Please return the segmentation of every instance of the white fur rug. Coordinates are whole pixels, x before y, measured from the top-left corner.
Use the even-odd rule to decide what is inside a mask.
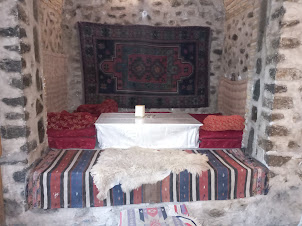
[[[97,198],[101,200],[105,199],[107,196],[107,192],[116,185],[121,184],[122,192],[128,192],[139,187],[143,184],[153,184],[167,177],[171,172],[177,174],[184,170],[187,170],[191,173],[201,174],[202,172],[209,169],[208,158],[206,155],[196,154],[190,154],[184,151],[179,150],[163,149],[159,151],[157,150],[134,147],[129,149],[106,149],[101,154],[96,164],[92,168],[90,172],[93,178],[95,184],[99,191]]]

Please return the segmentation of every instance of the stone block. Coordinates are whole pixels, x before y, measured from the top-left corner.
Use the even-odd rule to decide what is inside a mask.
[[[289,141],[288,146],[288,148],[293,149],[300,148],[300,145],[294,141]]]
[[[277,121],[283,119],[284,119],[284,114],[278,113],[273,113],[272,116],[272,121]]]
[[[24,96],[16,98],[4,98],[3,97],[2,102],[4,102],[6,105],[15,107],[20,106],[25,107],[27,103],[27,98]]]
[[[40,60],[40,49],[38,29],[35,26],[33,29],[34,46],[35,59],[37,63],[38,62],[39,64]]]
[[[214,48],[213,53],[218,55],[222,55],[223,52],[222,49],[215,49]]]
[[[282,21],[280,25],[280,26],[285,28],[288,27],[292,27],[297,25],[301,22],[298,20],[291,20],[287,21]]]
[[[30,129],[28,127],[24,126],[1,126],[1,130],[2,138],[7,139],[14,139],[22,137],[28,137],[30,134]]]
[[[259,138],[258,143],[258,144],[263,150],[267,152],[267,151],[271,151],[273,149],[274,145],[272,141],[262,138]]]
[[[208,213],[209,216],[215,218],[224,216],[226,214],[225,210],[221,209],[223,210],[217,209],[211,209]]]
[[[10,85],[13,87],[20,89],[22,89],[23,91],[23,89],[28,87],[31,86],[32,82],[32,78],[31,74],[27,74],[22,76],[22,79],[19,79],[13,78]]]
[[[258,79],[255,83],[254,85],[253,98],[256,102],[257,101],[259,100],[260,92],[260,79]]]
[[[9,217],[16,217],[20,215],[23,211],[22,205],[24,204],[20,203],[19,203],[14,200],[8,199],[4,199],[4,203],[5,215]]]
[[[21,72],[21,62],[19,61],[8,59],[4,59],[0,60],[0,69],[6,72]]]
[[[27,67],[27,63],[25,59],[22,57],[21,60],[22,69],[25,69]]]
[[[11,45],[9,46],[4,46],[4,48],[10,51],[17,52],[21,51],[20,50],[20,46],[16,45]]]
[[[259,74],[261,73],[262,67],[262,59],[260,58],[258,58],[256,62],[256,73]]]
[[[262,106],[268,108],[269,109],[273,109],[273,99],[264,97],[263,100]]]
[[[23,114],[20,113],[10,112],[5,114],[5,118],[9,120],[14,120],[25,119],[25,114],[21,113]]]
[[[18,37],[19,35],[19,26],[15,26],[17,27],[0,28],[0,37]]]
[[[301,44],[300,40],[296,38],[285,38],[285,37],[281,39],[280,44],[280,48],[285,49],[291,49],[299,47]]]
[[[273,104],[273,108],[276,109],[292,109],[294,106],[293,102],[293,98],[291,97],[283,97],[275,96]]]
[[[44,142],[45,134],[45,132],[44,121],[42,117],[38,122],[37,127],[38,125],[38,132],[39,142],[42,143]]]
[[[252,119],[255,123],[257,120],[257,114],[258,112],[257,107],[253,106],[252,109]]]
[[[28,153],[29,153],[36,149],[37,147],[37,141],[35,140],[28,142],[22,146],[20,147],[21,151]]]
[[[18,15],[18,19],[23,22],[27,25],[29,25],[29,19],[27,14],[23,7],[19,4],[17,5]]]
[[[253,152],[254,142],[254,130],[252,127],[249,133],[248,142],[246,153],[250,155],[251,156]]]
[[[264,111],[263,112],[262,110],[261,115],[263,118],[265,120],[269,122],[270,122],[272,117],[271,114]]]
[[[38,115],[43,112],[44,107],[40,100],[38,98],[36,101],[36,115]]]
[[[275,113],[271,114],[263,111],[261,114],[263,118],[264,119],[269,122],[273,121],[277,121],[283,119],[284,119],[284,115],[280,113]]]
[[[37,69],[36,72],[36,83],[37,91],[39,92],[43,90],[43,85],[42,80],[40,76],[39,69]]]
[[[19,33],[19,37],[20,39],[28,37],[27,36],[27,34],[25,29],[24,28],[20,28]]]
[[[266,162],[269,166],[276,167],[280,167],[284,165],[286,163],[292,158],[290,157],[277,156],[273,155],[267,155],[265,156]]]
[[[275,93],[283,93],[287,92],[287,86],[280,85],[276,85],[275,88]]]
[[[31,48],[32,47],[28,44],[21,42],[20,45],[20,53],[23,54],[30,52]]]
[[[14,181],[19,183],[23,183],[25,182],[26,174],[28,170],[29,169],[25,169],[21,171],[17,171],[13,173],[13,177]]]
[[[298,69],[294,68],[279,68],[276,70],[276,74],[275,79],[278,80],[298,80],[302,79],[302,71]]]
[[[154,6],[161,6],[162,4],[162,2],[160,1],[156,1],[151,4]]]
[[[275,92],[275,84],[265,84],[265,85],[264,89],[269,92],[274,94]]]
[[[286,11],[284,7],[282,6],[276,10],[272,15],[271,17],[273,21],[274,20],[278,18],[283,17]]]
[[[182,2],[179,0],[172,0],[170,1],[171,3],[171,7],[177,7],[181,6]]]
[[[289,129],[283,126],[274,125],[270,125],[266,127],[266,134],[269,136],[288,136],[290,132]]]
[[[285,59],[285,55],[283,54],[273,54],[275,55],[271,55],[267,57],[266,62],[267,65],[272,64],[277,64],[284,61]]]
[[[119,11],[127,9],[123,6],[117,6],[115,7],[111,7],[111,10],[114,11]]]

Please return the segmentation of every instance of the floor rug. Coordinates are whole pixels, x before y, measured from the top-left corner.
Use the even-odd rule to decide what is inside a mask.
[[[124,108],[132,108],[138,104],[144,104],[148,108],[168,108],[172,107],[179,108],[187,108],[208,107],[208,83],[209,39],[210,29],[205,27],[156,27],[140,25],[133,25],[129,26],[121,25],[106,25],[84,22],[80,22],[79,26],[82,54],[85,100],[86,104],[94,104],[102,102],[105,98],[111,98],[118,102],[118,106]]]
[[[201,225],[194,219],[190,217],[185,204],[180,205],[171,205],[163,207],[147,208],[137,208],[124,210],[120,212],[120,221],[119,226],[197,226]]]

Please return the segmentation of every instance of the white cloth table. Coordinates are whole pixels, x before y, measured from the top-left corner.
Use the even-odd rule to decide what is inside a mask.
[[[147,113],[144,118],[136,118],[134,113],[102,113],[95,124],[97,131],[97,136],[100,148],[127,148],[137,146],[147,148],[198,148],[199,132],[199,127],[203,124],[188,114],[170,113]]]

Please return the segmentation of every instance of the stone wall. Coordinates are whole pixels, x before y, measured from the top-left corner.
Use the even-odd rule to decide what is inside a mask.
[[[239,80],[248,78],[251,73],[253,73],[254,67],[254,57],[256,49],[257,39],[259,29],[259,20],[260,4],[261,0],[255,0],[251,1],[247,0],[224,0],[226,12],[226,15],[224,27],[225,32],[223,52],[223,65],[222,63],[223,71],[223,75],[228,78],[232,80]]]
[[[64,34],[63,38],[64,44],[64,49],[69,58],[69,74],[68,83],[69,97],[68,101],[69,105],[69,110],[72,110],[84,102],[83,95],[83,82],[81,68],[81,60],[79,40],[77,25],[77,21],[86,21],[98,23],[131,25],[129,24],[135,24],[161,26],[209,26],[212,30],[212,37],[210,59],[211,63],[210,74],[210,107],[202,109],[181,109],[193,112],[215,112],[217,100],[216,88],[218,81],[218,77],[222,74],[221,61],[223,38],[223,23],[224,19],[223,0],[217,0],[210,1],[206,0],[185,0],[181,1],[177,0],[161,1],[135,1],[131,0],[89,1],[91,2],[84,1],[66,0],[64,7],[64,15],[63,24]],[[180,109],[160,109],[164,111],[170,110],[180,111]],[[120,109],[125,111],[128,109]],[[157,109],[150,109],[155,111]]]
[[[0,119],[1,131],[3,154],[0,160],[0,164],[2,169],[5,211],[7,219],[16,217],[24,212],[25,176],[32,163],[36,160],[47,147],[47,141],[45,131],[45,118],[46,113],[44,105],[43,83],[41,61],[40,33],[38,24],[37,1],[29,0],[19,1],[9,0],[1,1],[0,13],[2,17],[0,21],[0,78],[1,82],[0,97]]]
[[[62,37],[62,18],[63,0],[43,0],[39,2],[39,15],[42,45],[43,49],[43,68],[46,87],[45,88],[46,98],[47,112],[59,112],[67,109],[67,58],[65,54],[64,56]]]
[[[248,153],[270,166],[279,165],[289,161],[292,157],[301,158],[301,151],[298,151],[302,145],[301,140],[302,136],[301,125],[301,115],[300,111],[301,101],[300,88],[302,84],[301,77],[302,66],[300,61],[301,53],[301,27],[300,22],[302,18],[297,12],[302,6],[300,1],[291,2],[289,1],[280,1],[271,5],[267,12],[268,22],[268,27],[264,22],[260,23],[259,41],[261,39],[264,41],[257,43],[257,49],[254,73],[251,78],[252,88],[249,109],[247,128],[248,132],[245,137]],[[266,12],[260,11],[261,21],[265,21],[263,16]],[[267,8],[265,0],[262,8]]]
[[[272,41],[279,37],[284,38],[301,38],[300,33],[302,29],[300,25],[301,19],[302,4],[301,0],[292,1],[264,0],[267,4],[263,5],[261,17],[263,34],[257,46],[256,58],[262,60],[260,74],[253,73],[252,82],[254,87],[248,90],[252,99],[250,107],[251,113],[246,120],[251,120],[249,125],[253,130],[252,153],[260,148],[268,152],[267,162],[270,167],[270,189],[268,195],[235,200],[219,201],[202,201],[187,204],[192,216],[199,219],[202,225],[297,225],[300,220],[302,212],[302,163],[301,151],[297,148],[287,148],[289,142],[293,141],[300,145],[295,136],[299,137],[299,118],[297,114],[301,99],[300,95],[301,85],[299,70],[301,70],[300,46],[296,44],[290,49],[286,49],[284,45],[286,39],[279,41],[277,47]],[[43,145],[39,145],[39,137],[33,125],[35,113],[27,104],[33,101],[24,103],[25,97],[32,101],[39,96],[41,92],[30,89],[33,93],[25,92],[24,89],[36,87],[40,78],[36,79],[36,69],[40,65],[35,61],[34,36],[29,34],[37,23],[31,17],[32,0],[19,1],[9,0],[3,0],[1,3],[0,14],[5,15],[4,20],[0,20],[0,98],[0,121],[5,155],[0,161],[2,165],[6,216],[6,224],[11,225],[117,225],[119,217],[119,211],[133,206],[98,208],[68,209],[24,211],[24,185],[25,175],[28,168],[26,152],[38,152]],[[22,55],[26,61],[27,65],[34,65],[30,76],[24,76],[22,72]],[[280,136],[282,129],[266,129],[269,126],[285,126],[289,132],[286,136]],[[31,45],[30,57],[23,53],[21,41]],[[18,20],[26,12],[31,25],[26,25]],[[20,79],[26,88],[19,89],[15,85]],[[277,86],[286,86],[288,91],[281,93],[275,91],[284,89]],[[36,137],[37,141],[31,144],[27,143],[32,137]],[[285,109],[279,109],[275,106],[284,106],[285,103],[289,107]],[[35,119],[40,119],[45,113],[45,109]],[[31,131],[30,136],[26,137],[26,131]],[[287,97],[284,101],[280,101],[280,97]],[[256,61],[255,59],[254,69],[256,73]],[[273,136],[279,131],[279,136]],[[33,59],[28,62],[28,58]],[[30,123],[26,122],[30,118]]]

